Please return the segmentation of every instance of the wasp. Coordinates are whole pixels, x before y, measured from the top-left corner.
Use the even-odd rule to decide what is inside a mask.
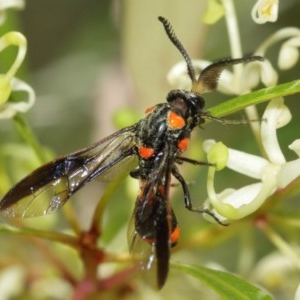
[[[140,252],[141,259],[138,264],[145,271],[156,268],[156,284],[160,289],[165,283],[169,269],[170,249],[178,242],[180,231],[170,201],[170,189],[172,176],[178,181],[182,188],[185,207],[190,211],[207,212],[203,209],[193,208],[187,184],[176,165],[184,163],[201,164],[200,162],[181,156],[188,147],[191,134],[195,127],[199,127],[208,119],[217,119],[204,111],[205,101],[201,94],[216,89],[219,77],[224,68],[231,65],[256,61],[263,61],[262,57],[257,56],[235,59],[224,59],[211,64],[203,70],[197,78],[192,62],[187,52],[175,34],[169,21],[163,17],[158,17],[159,21],[163,24],[166,33],[170,40],[180,52],[186,62],[188,74],[191,80],[191,91],[176,89],[170,91],[166,97],[166,102],[158,104],[146,110],[146,116],[134,125],[122,129],[86,148],[59,158],[44,165],[34,171],[14,186],[3,198],[0,203],[0,212],[6,217],[30,217],[49,214],[59,210],[73,194],[94,179],[104,180],[113,169],[121,167],[125,163],[131,166],[130,175],[139,181],[139,189],[133,213],[134,226],[129,235],[129,245],[133,253]]]

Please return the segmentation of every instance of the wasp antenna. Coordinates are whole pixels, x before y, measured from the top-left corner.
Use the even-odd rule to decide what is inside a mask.
[[[161,16],[159,16],[158,19],[163,25],[166,32],[168,36],[171,41],[180,52],[186,62],[187,66],[187,70],[190,78],[192,82],[195,82],[196,80],[195,71],[192,64],[191,59],[184,47],[175,34],[173,29],[169,21],[165,18]]]
[[[217,88],[219,78],[223,70],[228,66],[237,64],[242,63],[247,63],[255,61],[264,61],[264,58],[260,56],[250,56],[248,57],[241,58],[235,59],[227,59],[215,62],[207,67],[201,72],[197,81],[193,85],[193,92],[202,93],[214,90]]]

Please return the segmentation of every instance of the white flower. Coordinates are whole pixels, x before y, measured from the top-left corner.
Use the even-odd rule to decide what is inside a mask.
[[[300,35],[300,29],[295,27],[287,27],[279,30],[266,39],[261,45],[260,44],[252,55],[264,56],[265,60],[263,63],[259,62],[254,62],[244,65],[235,65],[231,71],[225,69],[221,74],[217,90],[225,94],[238,95],[246,93],[252,90],[261,82],[267,87],[276,85],[278,80],[278,75],[271,63],[267,58],[267,51],[276,44],[284,40],[280,48],[278,59],[278,65],[281,70],[291,69],[299,61]],[[186,64],[185,62],[178,62],[169,72],[167,78],[171,86],[175,88],[180,88],[188,90],[191,88],[191,82],[187,73]],[[191,60],[197,75],[206,67],[212,63],[210,61],[202,60]]]
[[[21,101],[16,102],[12,101],[6,101],[4,104],[0,105],[0,119],[5,119],[12,118],[17,112],[24,113],[26,112],[34,105],[35,101],[35,93],[31,86],[29,85],[25,82],[21,80],[16,78],[12,78],[11,82],[11,86],[12,92],[23,92],[27,93],[28,96]]]
[[[26,271],[23,266],[17,265],[12,265],[2,269],[0,273],[0,281],[1,299],[11,299],[19,296],[20,294],[23,290],[25,285],[25,281]]]
[[[0,0],[0,25],[2,25],[5,21],[6,17],[5,12],[5,10],[13,8],[16,9],[23,9],[25,5],[25,1],[23,0]]]
[[[11,65],[8,71],[4,74],[0,74],[0,119],[9,118],[13,117],[17,112],[26,112],[34,104],[35,100],[35,94],[33,90],[29,85],[13,76],[17,71],[22,63],[25,57],[27,48],[27,42],[25,37],[21,33],[17,32],[9,32],[0,37],[0,52],[6,48],[10,46],[14,46],[18,47],[18,51],[15,59]],[[24,92],[28,94],[28,97],[21,101],[13,101],[10,97],[13,92]]]
[[[274,22],[277,20],[278,14],[278,9],[279,1],[277,0],[258,0],[252,10],[252,17],[253,19],[256,23],[261,24],[268,22]]]
[[[300,29],[295,27],[287,27],[281,29],[277,31],[269,37],[256,49],[255,54],[256,55],[266,56],[266,52],[274,45],[283,40],[286,40],[282,44],[279,51],[278,61],[278,65],[280,69],[284,70],[292,68],[296,64],[299,59],[300,37]]]
[[[215,141],[209,140],[204,142],[204,148],[208,155],[208,162],[216,165],[219,156],[224,161],[224,153],[228,151],[227,167],[237,172],[258,180],[256,183],[250,184],[238,189],[225,189],[221,194],[216,194],[213,183],[216,167],[209,167],[207,186],[208,192],[208,205],[213,207],[213,212],[220,221],[240,219],[254,212],[274,193],[278,190],[284,188],[294,180],[300,176],[300,158],[287,162],[281,150],[277,139],[276,130],[281,127],[286,125],[291,119],[291,114],[281,98],[270,101],[262,118],[261,133],[262,144],[267,158],[265,158],[229,148],[225,150],[216,149],[216,145]],[[300,140],[296,140],[288,147],[300,156]],[[218,167],[219,171],[223,167]],[[210,154],[213,150],[214,155]],[[211,159],[212,155],[215,159]]]
[[[265,62],[254,61],[247,65],[252,67],[248,69],[247,67],[240,68],[241,72],[235,72],[234,67],[232,72],[226,69],[222,71],[218,83],[217,90],[225,94],[235,95],[239,95],[250,91],[254,86],[259,84],[259,79],[256,75],[258,66],[263,70],[265,70],[264,66]],[[189,77],[187,72],[186,63],[182,61],[174,65],[169,72],[167,76],[168,81],[172,87],[181,88],[181,89],[190,90],[191,86],[191,81]],[[212,63],[212,62],[204,60],[192,60],[192,64],[195,69],[196,74],[200,74],[203,69]],[[275,72],[276,79],[277,81],[277,75],[275,71],[274,72],[265,71],[266,75],[265,76],[272,80]],[[267,70],[269,70],[269,65],[267,65]],[[254,83],[253,78],[256,78]]]
[[[278,251],[269,254],[260,259],[254,266],[250,276],[252,282],[257,283],[267,289],[268,291],[276,293],[276,292],[281,291],[280,295],[282,299],[292,299],[291,294],[295,287],[299,281],[299,271],[297,268],[297,266],[291,258]],[[294,253],[299,255],[299,251],[296,249],[292,249],[296,252]],[[294,300],[299,300],[300,298],[295,297]]]

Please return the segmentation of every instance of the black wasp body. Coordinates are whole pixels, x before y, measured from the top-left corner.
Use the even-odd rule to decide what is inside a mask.
[[[172,90],[167,96],[167,102],[156,105],[146,110],[146,116],[137,123],[121,130],[105,138],[91,146],[55,160],[39,168],[19,182],[5,195],[0,203],[0,212],[7,217],[29,217],[48,214],[57,211],[78,190],[93,179],[103,180],[121,168],[126,165],[130,172],[131,176],[139,180],[140,186],[133,215],[134,223],[134,228],[129,234],[129,240],[131,251],[138,256],[139,264],[143,270],[156,269],[157,278],[155,283],[159,288],[163,286],[166,280],[169,266],[170,248],[178,242],[179,232],[175,215],[171,207],[169,193],[172,174],[179,182],[183,190],[185,206],[190,210],[204,212],[193,208],[186,183],[175,165],[183,162],[200,163],[180,156],[187,149],[191,132],[196,126],[200,126],[208,118],[213,118],[203,110],[205,102],[201,94],[215,89],[222,70],[229,65],[249,62],[263,59],[257,56],[245,58],[223,60],[212,64],[203,70],[197,80],[190,58],[182,45],[175,35],[170,24],[166,19],[159,17],[171,41],[182,54],[187,64],[187,70],[192,82],[192,91]]]
[[[205,122],[201,115],[204,105],[204,101],[200,96],[193,93],[181,90],[172,90],[167,97],[167,103],[159,104],[146,110],[147,116],[138,123],[137,128],[137,139],[136,143],[139,160],[139,168],[130,173],[132,176],[138,178],[140,182],[140,190],[136,202],[134,213],[135,229],[131,243],[131,248],[134,249],[136,240],[136,232],[142,240],[154,245],[154,251],[157,261],[158,285],[162,286],[165,281],[168,271],[169,249],[177,243],[179,236],[179,230],[175,215],[170,205],[169,192],[171,174],[173,174],[181,183],[185,192],[186,206],[191,208],[186,184],[177,169],[175,163],[180,154],[187,149],[191,132],[195,126]],[[147,262],[144,266],[150,266]]]

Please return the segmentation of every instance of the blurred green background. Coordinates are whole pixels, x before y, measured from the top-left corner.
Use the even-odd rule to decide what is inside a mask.
[[[113,122],[113,115],[122,108],[131,108],[140,118],[147,107],[163,101],[170,88],[166,80],[167,71],[177,62],[181,60],[181,56],[168,39],[157,18],[160,14],[170,20],[177,35],[193,58],[213,60],[230,56],[230,51],[225,23],[223,19],[213,26],[206,26],[200,21],[206,6],[206,1],[154,0],[107,1],[97,0],[28,0],[24,11],[10,12],[8,16],[13,28],[21,31],[28,38],[28,54],[20,77],[25,80],[35,89],[37,96],[37,103],[26,116],[42,145],[51,148],[59,156],[86,146],[104,137],[118,129]],[[267,37],[282,27],[299,25],[300,1],[280,1],[279,18],[277,22],[260,25],[254,23],[251,18],[251,11],[254,1],[235,1],[240,29],[243,52],[248,55]],[[206,138],[220,139],[229,146],[255,153],[259,153],[248,126],[225,126],[210,123],[205,129],[194,133],[192,157],[204,160],[201,148],[201,141]],[[237,248],[236,241],[231,240],[228,244],[208,250],[195,247],[174,258],[187,263],[193,261],[199,264],[211,258],[229,268],[234,268]],[[107,240],[112,239],[119,229],[122,222],[126,226],[135,198],[134,191],[131,196],[132,200],[124,199],[124,192],[118,191],[107,212]],[[185,210],[180,189],[174,199],[175,212],[182,229],[182,240],[203,225],[202,218]],[[286,101],[293,114],[293,122],[278,132],[284,148],[299,135],[300,120],[299,95],[289,97]],[[205,183],[206,169],[189,166],[184,166],[187,180],[196,183],[190,187],[194,202],[201,203],[206,197]],[[77,207],[84,214],[80,217],[84,225],[93,209],[93,203],[99,199],[100,191],[97,181],[91,187],[79,192]],[[13,142],[20,142],[10,120],[0,122],[0,143]],[[299,78],[299,63],[294,69],[279,73],[279,84]],[[234,184],[238,188],[247,179],[225,176],[220,183],[219,190]],[[231,97],[214,92],[206,96],[208,108]],[[279,50],[275,47],[270,52],[268,56],[274,64]],[[264,247],[259,248],[258,252],[266,252],[270,245],[264,240]],[[243,113],[228,117],[239,119],[243,117]],[[286,151],[287,157],[292,158],[294,154]],[[263,112],[264,104],[258,109]],[[195,153],[195,149],[199,149],[199,155]],[[129,125],[134,120],[127,120]]]

